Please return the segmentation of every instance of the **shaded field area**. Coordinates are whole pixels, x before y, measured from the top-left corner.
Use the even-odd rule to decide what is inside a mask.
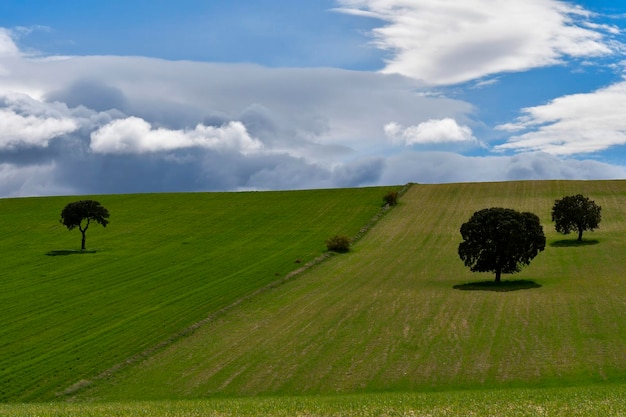
[[[324,241],[335,234],[355,235],[381,209],[383,194],[400,187],[272,192],[116,195],[90,197],[101,202],[111,213],[111,223],[105,228],[93,224],[87,232],[87,251],[80,252],[80,232],[69,231],[59,222],[61,210],[68,203],[86,197],[61,197],[0,200],[0,251],[3,261],[0,282],[0,401],[37,401],[53,399],[73,386],[81,386],[107,369],[126,365],[128,359],[149,351],[159,344],[182,336],[186,328],[219,312],[226,307],[285,277],[291,272],[320,256],[326,249]]]
[[[216,396],[319,395],[442,390],[534,388],[626,382],[626,281],[623,274],[626,245],[626,181],[531,181],[499,183],[429,185],[413,185],[398,204],[350,253],[333,258],[289,282],[250,300],[148,359],[78,393],[76,399],[86,401],[182,400]],[[459,228],[476,210],[495,206],[534,212],[540,217],[548,240],[547,249],[519,274],[503,278],[528,286],[514,291],[462,291],[453,287],[474,285],[493,280],[493,275],[471,273],[458,257]],[[589,196],[604,208],[600,229],[584,237],[596,241],[591,245],[559,245],[565,237],[555,232],[549,216],[555,199],[579,193]]]
[[[453,288],[455,289],[467,291],[486,291],[505,292],[523,290],[528,289],[539,288],[542,286],[533,281],[525,280],[506,280],[501,282],[487,281],[476,282],[454,285]]]

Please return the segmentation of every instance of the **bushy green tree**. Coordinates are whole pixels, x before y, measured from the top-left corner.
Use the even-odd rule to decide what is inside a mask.
[[[461,226],[460,231],[463,239],[458,248],[458,253],[462,261],[473,272],[495,272],[495,282],[501,282],[501,273],[515,273],[520,271],[523,265],[527,265],[536,257],[539,252],[544,250],[546,239],[539,219],[535,214],[528,212],[521,212],[511,209],[495,207],[481,210],[474,213],[468,221]]]
[[[558,233],[568,234],[572,231],[578,231],[578,241],[582,241],[583,231],[587,230],[592,231],[598,227],[601,220],[601,207],[588,198],[580,194],[564,197],[560,200],[556,200],[552,210],[552,219],[555,223],[555,228]]]
[[[104,228],[109,222],[108,218],[110,217],[108,210],[97,201],[91,200],[81,200],[66,205],[61,214],[61,223],[70,230],[77,228],[81,231],[82,237],[81,246],[81,250],[85,250],[86,246],[86,232],[91,222],[95,222],[101,224]]]

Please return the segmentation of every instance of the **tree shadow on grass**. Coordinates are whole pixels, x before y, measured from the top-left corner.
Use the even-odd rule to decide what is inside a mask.
[[[550,246],[555,247],[570,247],[589,246],[598,244],[599,240],[593,239],[579,241],[576,239],[563,239],[565,240],[560,240],[550,243]]]
[[[73,255],[92,254],[97,252],[94,250],[83,250],[85,251],[77,250],[54,250],[46,253],[47,256],[64,256]]]
[[[541,285],[529,280],[506,280],[499,282],[491,281],[473,282],[474,283],[459,284],[452,287],[455,289],[466,291],[483,291],[506,292],[536,288],[540,288]]]

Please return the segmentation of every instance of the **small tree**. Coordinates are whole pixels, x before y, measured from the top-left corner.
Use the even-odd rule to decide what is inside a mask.
[[[61,223],[70,230],[78,227],[82,234],[81,250],[85,251],[86,236],[86,232],[89,226],[92,221],[99,223],[104,227],[109,223],[109,211],[101,205],[98,201],[90,200],[81,200],[66,205],[61,214]]]
[[[560,200],[556,200],[552,210],[552,219],[555,223],[555,228],[557,232],[564,234],[568,234],[573,230],[578,232],[578,241],[582,241],[583,231],[587,230],[592,231],[597,228],[601,219],[601,207],[588,198],[578,193],[577,195],[564,197]]]
[[[383,198],[384,203],[389,206],[393,206],[397,205],[398,193],[399,192],[392,191],[388,192]]]
[[[338,236],[336,235],[326,241],[326,245],[328,250],[333,252],[344,253],[349,251],[350,247],[350,239],[346,236]]]
[[[523,265],[528,265],[537,254],[545,249],[545,236],[539,219],[535,214],[527,212],[522,213],[511,209],[501,208],[490,208],[475,212],[469,220],[461,226],[460,231],[463,239],[458,248],[458,253],[462,261],[473,272],[495,272],[495,282],[501,282],[501,273],[515,273],[520,271]]]

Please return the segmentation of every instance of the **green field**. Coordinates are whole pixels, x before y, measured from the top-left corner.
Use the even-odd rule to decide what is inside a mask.
[[[52,399],[77,383],[88,380],[169,339],[180,337],[186,328],[271,283],[285,278],[289,272],[320,256],[325,250],[325,240],[335,234],[355,235],[380,209],[383,195],[391,188],[273,192],[120,195],[95,197],[111,212],[111,223],[106,229],[94,224],[87,232],[87,253],[80,254],[80,231],[67,231],[59,222],[62,208],[77,197],[9,199],[0,200],[1,225],[0,248],[3,258],[2,278],[0,284],[0,401],[27,401]]]
[[[1,341],[14,349],[9,358],[3,355],[3,389],[8,392],[17,374],[29,393],[13,389],[7,400],[46,400],[82,379],[93,382],[60,398],[79,404],[6,405],[0,412],[12,415],[153,415],[157,409],[165,415],[525,415],[626,415],[626,181],[530,181],[474,184],[412,185],[400,201],[348,254],[336,256],[217,315],[190,334],[107,376],[101,371],[148,348],[296,268],[294,258],[309,262],[324,251],[323,240],[334,233],[354,234],[379,210],[383,189],[204,195],[184,195],[177,210],[198,214],[175,216],[164,207],[166,196],[107,196],[99,199],[112,213],[110,228],[90,230],[87,242],[97,252],[83,255],[47,256],[48,251],[78,247],[79,234],[38,224],[26,231],[26,220],[33,221],[24,205],[16,209],[12,237],[4,244],[10,272],[23,267],[33,275],[3,282],[3,310],[13,314],[7,300],[21,309],[24,326],[9,325],[15,332],[2,334]],[[546,250],[519,274],[502,276],[515,291],[460,290],[469,284],[493,280],[493,275],[471,273],[458,258],[459,227],[477,210],[494,205],[535,212],[540,218],[547,238]],[[549,216],[555,199],[580,192],[603,206],[600,229],[584,234],[584,245],[575,244],[576,235],[557,235]],[[187,276],[209,266],[223,269],[239,248],[238,267],[219,284]],[[246,219],[262,215],[266,223],[277,216],[260,209],[277,209],[277,199],[289,206],[290,222],[270,225]],[[247,213],[223,207],[229,198],[259,198]],[[6,200],[15,205],[57,202],[57,208],[39,216],[55,218],[63,205],[63,199]],[[20,330],[26,331],[34,359],[31,367],[21,347]],[[223,235],[212,236],[209,218],[227,222]],[[66,364],[62,361],[75,347],[90,358]],[[137,230],[163,233],[160,240],[145,239],[139,248]],[[98,330],[89,338],[82,338],[79,322],[86,320]],[[290,252],[275,243],[298,240],[304,242]],[[149,211],[134,215],[145,197],[153,198]],[[45,379],[55,374],[55,384],[29,381],[29,373]],[[205,212],[193,199],[217,199]],[[178,263],[169,259],[194,248],[194,252]],[[269,234],[275,236],[266,248],[258,239]],[[195,223],[183,229],[180,219],[196,218]],[[194,313],[185,310],[193,301],[200,306]],[[140,262],[145,251],[154,251],[146,263]],[[167,218],[172,222],[161,231],[161,222]],[[108,354],[108,364],[95,360]],[[206,226],[200,240],[197,227]],[[294,223],[307,232],[294,232]],[[40,264],[24,261],[24,254]],[[51,341],[63,342],[59,351]],[[80,315],[63,316],[76,309]],[[24,302],[35,295],[39,302]],[[136,199],[134,206],[123,199]]]
[[[540,416],[559,417],[623,417],[626,413],[626,385],[596,385],[587,387],[455,391],[422,393],[380,393],[320,396],[241,397],[149,402],[57,403],[0,405],[0,415],[15,417],[137,417],[156,416],[179,417],[224,417],[228,416],[245,417],[320,417],[324,416],[343,417],[442,417],[475,416],[536,417]]]
[[[626,382],[626,283],[623,254],[626,250],[626,182],[519,182],[487,184],[413,185],[401,200],[401,204],[379,222],[351,253],[334,258],[292,281],[247,303],[156,355],[83,393],[85,399],[122,401],[196,398],[215,395],[264,395],[323,394],[579,385],[606,382]],[[455,252],[460,240],[459,227],[475,210],[492,206],[504,206],[539,214],[547,237],[547,249],[519,274],[507,278],[534,282],[538,288],[507,292],[456,290],[455,285],[494,279],[491,274],[475,274],[466,269]],[[558,235],[550,224],[550,211],[555,198],[579,192],[589,196],[604,208],[601,229],[585,235],[588,245],[572,246],[576,236]]]

